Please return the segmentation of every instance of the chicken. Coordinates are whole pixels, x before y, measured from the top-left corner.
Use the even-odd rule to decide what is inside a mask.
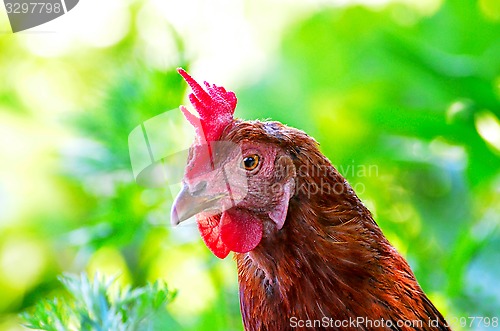
[[[222,258],[233,252],[237,264],[241,313],[245,330],[450,330],[444,318],[425,295],[406,261],[387,240],[371,215],[347,182],[319,150],[317,142],[305,133],[277,122],[245,121],[232,118],[237,101],[234,93],[205,82],[205,89],[183,70],[179,71],[194,92],[188,96],[199,116],[195,116],[181,105],[181,111],[197,131],[197,138],[190,150],[182,189],[173,204],[171,218],[174,225],[195,215],[202,238],[207,246],[217,257]]]

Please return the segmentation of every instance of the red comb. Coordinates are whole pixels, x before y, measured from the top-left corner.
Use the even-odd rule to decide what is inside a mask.
[[[237,101],[236,95],[231,91],[226,91],[224,87],[220,87],[213,84],[211,86],[208,82],[204,82],[206,90],[197,82],[182,68],[178,68],[177,71],[185,80],[194,92],[189,94],[189,99],[199,115],[199,119],[182,106],[180,108],[186,118],[196,129],[198,138],[200,143],[204,141],[215,141],[219,139],[225,127],[233,121],[233,115],[236,107]]]

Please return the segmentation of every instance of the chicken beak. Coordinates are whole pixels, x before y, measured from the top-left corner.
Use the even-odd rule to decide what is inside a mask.
[[[190,192],[188,187],[185,184],[182,189],[175,199],[171,209],[171,222],[173,227],[197,214],[204,211],[221,209],[218,203],[226,194],[219,194],[214,196],[198,195],[194,195]]]

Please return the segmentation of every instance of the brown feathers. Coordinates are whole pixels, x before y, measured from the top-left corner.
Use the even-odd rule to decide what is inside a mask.
[[[295,195],[291,198],[285,224],[281,230],[275,232],[271,224],[260,245],[250,252],[243,254],[235,254],[239,276],[241,309],[246,330],[270,330],[307,329],[300,321],[322,321],[321,325],[309,329],[368,330],[448,330],[445,320],[423,293],[407,263],[388,242],[368,211],[345,180],[319,151],[316,142],[302,132],[277,123],[245,122],[236,124],[227,134],[227,138],[237,141],[245,139],[276,144],[290,157],[296,170]],[[373,326],[385,321],[385,329]]]
[[[221,88],[206,84],[207,92],[182,70],[180,72],[194,90],[190,100],[200,114],[201,126],[196,125],[198,119],[184,110],[187,117],[198,129],[198,135],[207,134],[206,140],[198,137],[198,145],[192,147],[182,189],[172,206],[172,223],[176,224],[196,215],[201,235],[210,250],[218,257],[224,258],[232,251],[237,262],[240,292],[240,302],[244,326],[247,331],[320,330],[449,330],[444,319],[424,294],[407,263],[389,243],[368,211],[345,180],[318,149],[317,143],[305,133],[276,122],[244,121],[234,120],[232,116],[236,102],[236,95]],[[204,141],[208,142],[206,146],[200,146]]]

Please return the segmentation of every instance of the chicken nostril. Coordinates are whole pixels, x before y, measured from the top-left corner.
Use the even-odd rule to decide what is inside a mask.
[[[191,193],[194,196],[199,195],[204,192],[207,186],[207,181],[202,181],[197,184],[196,185]]]

